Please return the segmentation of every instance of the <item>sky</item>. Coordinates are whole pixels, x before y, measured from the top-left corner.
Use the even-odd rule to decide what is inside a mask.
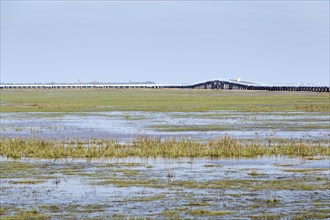
[[[54,83],[99,82],[107,82],[152,81],[158,83],[192,83],[216,79],[226,80],[239,78],[247,81],[265,83],[314,83],[329,84],[329,1],[174,1],[41,1],[17,1],[1,0],[1,83]]]

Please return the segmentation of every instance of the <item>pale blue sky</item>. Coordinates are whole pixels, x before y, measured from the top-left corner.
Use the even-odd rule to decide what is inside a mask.
[[[268,83],[329,83],[329,1],[157,1],[27,1],[1,1],[1,82],[19,83],[46,82],[88,82],[95,81],[106,82],[151,81],[159,83],[190,83],[213,79],[227,79],[239,77],[244,80]]]

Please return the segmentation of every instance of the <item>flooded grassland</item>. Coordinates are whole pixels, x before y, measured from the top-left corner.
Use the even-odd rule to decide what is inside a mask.
[[[284,157],[261,157],[253,159],[221,159],[197,158],[193,159],[183,158],[177,159],[155,158],[131,158],[92,160],[74,160],[70,159],[50,160],[44,160],[26,159],[15,161],[2,158],[1,171],[1,215],[16,218],[20,218],[25,215],[32,217],[77,219],[90,218],[123,218],[130,217],[173,218],[222,218],[226,219],[239,218],[267,219],[290,218],[297,219],[330,218],[329,183],[329,157],[308,159]]]
[[[261,113],[236,111],[223,110],[219,111],[199,112],[190,112],[186,113],[178,112],[156,112],[134,111],[87,112],[67,113],[27,112],[1,113],[1,133],[6,136],[11,137],[27,137],[66,139],[81,139],[85,140],[94,139],[110,139],[122,142],[126,142],[141,136],[148,137],[175,138],[179,139],[183,138],[204,141],[226,135],[240,139],[273,138],[326,140],[330,137],[329,124],[329,116],[327,113],[313,112],[262,112]]]
[[[240,218],[257,219],[315,219],[330,218],[330,170],[329,166],[330,150],[329,94],[308,93],[183,90],[113,90],[14,90],[1,92],[1,139],[0,152],[1,166],[0,211],[1,219],[125,219],[129,217],[177,219],[183,218],[226,219]]]

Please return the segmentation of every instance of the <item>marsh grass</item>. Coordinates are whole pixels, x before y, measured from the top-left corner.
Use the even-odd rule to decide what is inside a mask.
[[[65,211],[63,210],[64,208],[58,205],[50,204],[43,204],[45,205],[40,205],[39,208],[46,211],[54,213],[61,212]]]
[[[198,131],[202,132],[213,131],[228,131],[232,130],[239,131],[251,130],[264,129],[266,128],[276,130],[293,131],[297,131],[312,130],[321,129],[319,130],[330,129],[329,124],[324,123],[324,124],[319,123],[311,124],[302,124],[298,126],[285,123],[276,123],[272,122],[271,124],[264,124],[266,123],[260,124],[255,123],[245,124],[240,124],[239,126],[231,125],[221,125],[217,124],[201,125],[179,125],[163,124],[153,125],[149,128],[162,132],[187,132]]]
[[[35,184],[39,184],[45,182],[45,180],[37,179],[27,180],[29,179],[25,179],[23,180],[13,180],[8,182],[11,184],[29,184],[27,185]]]
[[[44,204],[39,206],[39,209],[44,211],[48,213],[61,213],[61,214],[65,213],[69,214],[70,213],[76,213],[74,214],[81,213],[96,213],[103,212],[109,206],[106,204],[98,204],[78,205],[74,204],[70,205],[66,205],[50,204]]]
[[[232,91],[210,90],[190,90],[162,89],[158,90],[152,89],[106,89],[76,90],[23,90],[2,90],[1,95],[0,112],[82,112],[105,111],[144,111],[167,112],[201,112],[217,110],[226,110],[258,112],[282,111],[280,112],[292,111],[329,112],[330,108],[328,100],[329,98],[328,94],[297,92],[292,93],[288,92],[248,91]]]
[[[228,211],[218,211],[208,210],[198,209],[194,209],[196,210],[191,210],[186,213],[193,216],[218,216],[232,214],[232,212]]]
[[[283,214],[271,213],[263,213],[255,216],[251,216],[250,215],[251,219],[260,220],[274,220],[281,219],[282,215]]]
[[[329,212],[327,213],[321,213],[309,212],[305,212],[294,216],[293,219],[296,220],[313,219],[328,219],[330,218],[330,214]]]
[[[268,205],[266,206],[272,206],[279,205],[280,204],[280,200],[276,198],[271,198],[269,199],[268,199],[264,202]]]
[[[165,198],[165,196],[163,195],[153,195],[155,196],[141,197],[136,197],[131,199],[130,201],[137,202],[151,202],[161,200]]]
[[[111,172],[117,173],[121,173],[126,176],[137,176],[141,173],[140,172],[139,170],[125,169],[120,169],[118,170],[114,170]]]
[[[207,168],[223,168],[224,165],[220,164],[205,164],[204,167]]]
[[[192,202],[186,205],[189,207],[193,207],[208,206],[213,206],[208,202],[203,201],[201,202]]]
[[[92,185],[102,186],[103,185],[113,185],[117,187],[134,187],[132,186],[139,187],[158,188],[160,188],[165,187],[159,183],[156,179],[146,179],[134,180],[130,180],[122,178],[110,178],[108,179],[107,179],[99,181],[91,182]]]
[[[196,181],[174,181],[173,186],[186,188],[199,189],[232,189],[237,190],[246,189],[254,191],[265,190],[300,190],[304,191],[321,190],[326,190],[330,187],[330,183],[326,181],[316,181],[312,178],[295,178],[297,179],[274,180],[254,180],[256,179],[250,180],[245,179],[231,180],[227,179],[221,180],[200,182]]]
[[[174,219],[180,219],[179,211],[175,210],[168,210],[168,209],[164,211],[160,214],[163,216],[167,218]]]
[[[252,170],[247,173],[249,176],[255,176],[255,177],[259,176],[263,176],[265,174],[260,173],[255,170]]]
[[[32,210],[28,210],[20,211],[12,215],[9,215],[1,216],[1,220],[13,220],[24,219],[28,219],[43,220],[50,219],[50,217],[42,213],[40,213],[35,209],[30,209]]]
[[[167,158],[190,157],[233,158],[255,158],[259,156],[295,156],[299,157],[316,156],[330,156],[330,146],[310,144],[307,142],[283,141],[278,143],[274,142],[265,144],[256,142],[244,143],[228,137],[218,138],[205,143],[189,140],[177,140],[173,139],[161,140],[157,138],[140,138],[127,144],[120,144],[115,141],[109,140],[103,140],[82,142],[78,140],[68,142],[31,138],[8,138],[6,137],[1,139],[0,146],[0,155],[5,157],[14,158],[22,158],[26,157],[35,158],[104,158],[141,157],[145,158],[150,157],[162,157]]]
[[[31,176],[35,171],[37,167],[37,165],[20,162],[16,162],[14,163],[2,161],[0,167],[0,178],[25,178]]]
[[[103,204],[104,205],[98,204],[89,204],[85,206],[82,206],[78,209],[75,210],[75,212],[89,213],[100,212],[104,211],[108,206]]]
[[[0,216],[5,215],[8,211],[8,209],[4,207],[0,207]]]
[[[320,172],[326,171],[330,171],[330,168],[326,169],[328,168],[307,168],[303,169],[284,169],[281,171],[285,172],[289,172],[304,173]]]
[[[229,128],[227,127],[222,126],[218,125],[155,125],[151,126],[151,128],[157,130],[155,131],[169,132],[180,132],[197,131],[218,131],[229,130]]]
[[[271,165],[281,167],[286,167],[297,166],[300,164],[286,164],[274,163]]]
[[[126,115],[123,115],[123,119],[128,120],[142,120],[146,118],[143,116],[136,116],[128,114],[124,114]]]

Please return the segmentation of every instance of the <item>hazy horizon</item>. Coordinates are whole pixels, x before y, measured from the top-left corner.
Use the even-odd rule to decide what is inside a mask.
[[[193,83],[216,79],[226,80],[240,78],[245,81],[261,83],[311,83],[329,84],[329,1],[194,1],[44,1],[1,1],[1,83],[40,83],[117,82],[138,82],[151,81],[157,83]]]

